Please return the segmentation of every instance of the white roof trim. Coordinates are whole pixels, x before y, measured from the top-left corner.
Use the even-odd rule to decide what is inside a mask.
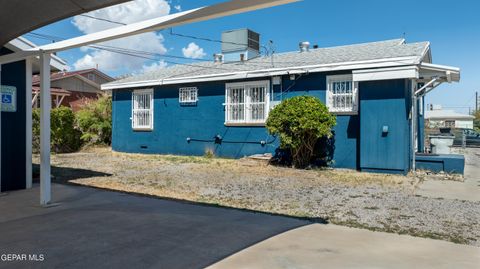
[[[244,71],[230,72],[218,74],[195,76],[176,78],[171,78],[133,82],[117,83],[113,82],[101,85],[102,90],[106,90],[128,88],[148,86],[177,84],[195,82],[215,81],[241,79],[273,76],[293,74],[297,74],[346,70],[369,68],[396,66],[411,65],[415,64],[418,58],[417,56],[408,56],[410,57],[387,58],[374,60],[345,62],[328,64],[313,65],[293,67],[279,68],[273,68],[258,70]]]
[[[417,63],[420,64],[425,58],[429,53],[430,51],[430,43],[431,42],[427,41],[427,45],[425,47],[424,52],[423,50],[422,55],[420,59],[420,62]]]
[[[360,70],[355,70],[351,73],[353,73],[353,81],[371,81],[378,80],[401,79],[413,79],[419,77],[418,67],[414,65],[411,66],[406,66],[387,68],[366,69]]]
[[[422,63],[419,65],[420,69],[420,77],[425,77],[423,76],[429,77],[440,76],[444,81],[451,82],[459,82],[460,80],[460,68],[449,66],[435,64],[427,63]]]

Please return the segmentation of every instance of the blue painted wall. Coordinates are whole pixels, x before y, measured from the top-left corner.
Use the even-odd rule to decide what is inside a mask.
[[[147,132],[133,131],[131,127],[131,98],[132,90],[113,90],[113,124],[112,147],[115,151],[168,154],[191,155],[204,155],[207,150],[213,150],[217,156],[237,158],[260,153],[274,153],[280,142],[269,135],[264,127],[228,127],[224,125],[225,82],[207,82],[191,84],[159,86],[154,89],[154,130]],[[358,169],[359,120],[358,116],[346,116],[337,116],[337,124],[334,129],[335,148],[333,154],[333,166],[337,167]],[[336,73],[322,74],[308,74],[291,81],[289,76],[282,77],[282,85],[272,86],[273,100],[279,100],[294,96],[306,94],[316,96],[325,102],[326,92],[326,75],[332,75]],[[180,106],[178,99],[178,88],[193,86],[198,88],[199,100],[196,106]],[[218,134],[224,138],[222,144],[213,144],[213,137]],[[260,145],[260,141],[271,142],[264,146]],[[192,141],[188,143],[187,138],[194,140],[202,140],[206,142]],[[270,80],[268,78],[254,80]]]
[[[385,80],[381,81],[374,81],[360,82],[359,88],[360,108],[360,135],[361,139],[360,148],[360,169],[367,171],[387,171],[404,173],[408,171],[409,167],[409,136],[409,113],[410,109],[409,98],[409,82],[406,80]],[[384,132],[384,128],[388,128],[387,132]]]
[[[154,130],[146,132],[133,131],[131,127],[131,99],[132,89],[113,90],[113,127],[112,148],[117,151],[130,152],[188,155],[204,155],[207,150],[211,150],[218,156],[237,158],[260,153],[274,153],[280,142],[269,135],[264,127],[228,127],[224,125],[225,82],[206,82],[191,84],[159,86],[154,89]],[[407,80],[385,80],[387,81],[361,82],[359,88],[360,109],[358,115],[337,115],[337,124],[334,129],[333,167],[371,171],[406,173],[410,169],[410,134],[409,130],[410,84]],[[324,102],[326,97],[326,77],[337,73],[314,73],[292,79],[288,76],[282,77],[282,84],[272,86],[272,100],[279,100],[299,95],[310,95],[318,97]],[[199,100],[195,106],[180,106],[178,99],[178,88],[194,86],[198,88]],[[217,134],[223,137],[222,144],[214,144],[214,138]],[[383,126],[388,126],[388,133],[382,133]],[[261,145],[260,141],[268,141],[267,145]],[[187,138],[191,138],[192,142],[187,142]]]
[[[26,140],[26,136],[25,117],[26,119],[25,94],[26,89],[25,82],[25,62],[21,61],[9,64],[2,65],[1,85],[15,86],[17,89],[17,112],[2,112],[1,128],[2,130],[1,145],[1,155],[2,191],[21,189],[25,188],[26,181],[25,180]],[[0,48],[0,56],[11,52],[4,48]]]

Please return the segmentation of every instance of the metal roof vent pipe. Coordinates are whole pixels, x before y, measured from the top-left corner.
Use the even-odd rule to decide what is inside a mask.
[[[306,41],[301,42],[299,44],[300,52],[308,52],[310,48],[310,42]]]
[[[214,59],[214,63],[223,63],[224,59],[223,54],[219,54],[215,53],[217,54],[213,54]]]

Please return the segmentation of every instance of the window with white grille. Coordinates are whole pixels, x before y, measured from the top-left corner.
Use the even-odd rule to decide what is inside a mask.
[[[196,103],[198,100],[198,89],[195,87],[189,87],[185,88],[180,88],[179,91],[179,102],[183,104],[189,104]]]
[[[444,125],[445,127],[450,128],[455,128],[455,120],[445,120]]]
[[[333,76],[327,76],[327,106],[330,112],[337,113],[356,114],[358,111],[358,83],[353,81],[351,75],[337,75]]]
[[[226,84],[226,98],[225,110],[226,112],[225,119],[226,124],[263,124],[268,116],[269,108],[269,81],[258,81],[256,82],[234,83]]]
[[[135,130],[153,130],[153,89],[145,89],[143,90],[134,90],[132,94],[132,128]]]

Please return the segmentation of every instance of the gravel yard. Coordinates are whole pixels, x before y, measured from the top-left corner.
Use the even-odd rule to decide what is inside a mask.
[[[310,218],[322,218],[336,224],[446,240],[458,243],[480,246],[480,202],[421,197],[415,194],[416,179],[412,177],[363,173],[339,170],[299,170],[270,166],[260,162],[251,160],[235,160],[211,158],[129,154],[112,152],[104,147],[78,153],[52,155],[52,172],[57,182],[69,182],[91,186],[219,205]]]

